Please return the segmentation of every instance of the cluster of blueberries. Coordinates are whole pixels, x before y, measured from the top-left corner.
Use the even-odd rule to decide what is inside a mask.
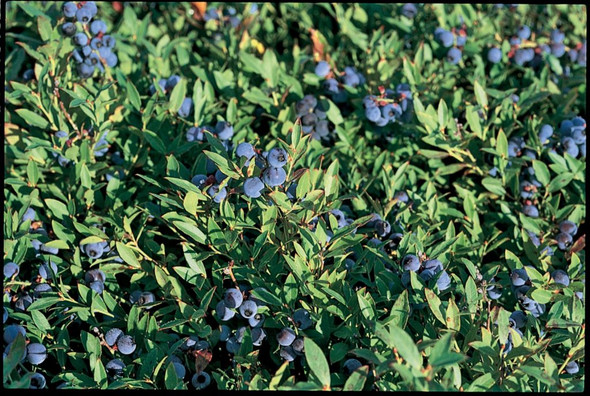
[[[26,361],[35,366],[41,365],[46,360],[48,356],[46,347],[43,344],[35,342],[29,342],[23,352],[23,355],[20,361],[22,364]],[[23,326],[16,324],[4,325],[3,338],[5,345],[3,356],[5,360],[10,352],[11,347],[19,334],[26,338],[27,334],[26,330]],[[42,373],[35,372],[31,377],[30,382],[30,389],[41,389],[46,387],[46,380]],[[8,314],[4,310],[3,323],[7,322]]]
[[[380,127],[382,127],[390,123],[399,122],[407,122],[410,117],[413,108],[412,93],[409,84],[398,84],[395,90],[380,88],[380,96],[370,95],[366,96],[363,100],[363,104],[365,109],[365,115],[368,120]]]
[[[136,344],[134,338],[130,335],[125,334],[121,329],[117,328],[112,328],[105,333],[104,340],[108,346],[117,350],[124,355],[129,355],[133,353],[136,349]]]
[[[570,120],[565,120],[561,123],[559,131],[560,136],[554,137],[554,130],[552,126],[548,124],[542,125],[539,131],[538,136],[539,141],[544,148],[548,148],[551,152],[560,153],[567,153],[576,159],[579,156],[586,157],[586,138],[585,133],[586,123],[584,118],[577,116]],[[537,207],[532,201],[537,191],[543,185],[535,178],[535,169],[531,166],[526,166],[520,176],[520,196],[524,200],[523,213],[530,217],[539,217],[539,212]],[[538,157],[535,151],[527,147],[525,139],[521,137],[512,137],[508,142],[508,154],[509,158],[528,157],[532,161]],[[498,170],[495,166],[488,173],[494,177],[498,175]],[[507,163],[510,167],[511,162]]]
[[[237,10],[233,7],[229,7],[225,8],[221,11],[216,7],[212,6],[208,7],[203,17],[205,22],[212,20],[228,23],[231,27],[236,28],[238,27],[242,19],[237,15]]]
[[[335,73],[331,69],[330,64],[326,61],[319,61],[315,67],[315,74],[319,77],[327,79],[322,84],[323,88],[327,95],[329,95],[334,103],[344,103],[349,96],[343,86],[356,87],[360,85],[365,84],[366,80],[364,76],[354,67],[350,66],[345,67],[343,72],[339,77],[340,82],[334,77],[337,77]]]
[[[180,347],[180,349],[186,352],[191,351],[204,351],[210,349],[209,343],[205,340],[200,340],[198,336],[192,335],[186,339]],[[191,381],[192,385],[198,390],[203,389],[210,385],[211,381],[211,377],[207,372],[200,370],[202,371],[197,372],[192,376]],[[186,374],[186,369],[177,355],[171,355],[169,358],[175,369],[178,378],[184,378]]]
[[[462,57],[462,48],[466,45],[467,37],[466,26],[464,25],[460,28],[454,28],[450,31],[438,26],[434,32],[435,39],[444,47],[449,49],[446,55],[446,60],[452,64],[458,64]]]
[[[276,340],[280,346],[279,356],[289,362],[293,361],[298,357],[303,356],[304,352],[304,340],[302,337],[298,337],[293,329],[285,326],[276,336]],[[298,330],[304,330],[309,328],[314,324],[309,311],[303,309],[298,309],[293,313],[292,320]]]
[[[401,278],[402,283],[406,288],[410,283],[410,272],[416,272],[426,283],[432,279],[436,278],[436,284],[440,292],[449,288],[451,283],[451,279],[448,273],[444,270],[441,262],[437,259],[429,259],[422,262],[420,260],[416,255],[408,254],[403,257],[401,264],[404,271]]]
[[[326,112],[327,111],[322,104],[315,96],[307,94],[301,100],[296,103],[296,116],[301,119],[302,131],[307,134],[311,134],[312,138],[316,140],[328,140],[331,131]]]
[[[260,346],[266,337],[266,333],[262,328],[265,318],[264,314],[258,312],[259,306],[262,306],[262,302],[251,296],[246,300],[244,300],[244,294],[238,288],[230,288],[225,290],[224,297],[216,306],[215,310],[218,318],[222,321],[226,322],[235,317],[238,312],[240,317],[246,320],[251,329],[252,344],[255,346]],[[243,326],[239,327],[237,331],[232,331],[228,325],[222,325],[220,331],[220,341],[225,342],[225,346],[227,351],[232,354],[237,354],[242,344],[247,327]]]
[[[175,86],[180,82],[181,78],[179,75],[173,75],[167,78],[162,78],[158,80],[158,84],[161,89],[166,95],[170,94]],[[193,100],[189,97],[185,97],[182,102],[180,107],[176,113],[181,117],[186,118],[192,113],[193,109]],[[150,84],[149,91],[150,95],[154,95],[157,91],[157,90],[154,84]]]
[[[113,51],[116,42],[114,38],[107,34],[107,27],[105,22],[101,20],[91,20],[97,15],[97,7],[94,1],[83,1],[79,2],[65,2],[62,9],[65,18],[73,18],[82,25],[82,32],[77,32],[78,28],[75,22],[67,22],[62,25],[62,31],[67,37],[72,37],[74,42],[78,47],[71,53],[77,64],[77,69],[78,73],[81,78],[88,78],[93,76],[95,69],[104,72],[104,65],[111,67],[115,67],[118,61],[117,55]]]
[[[286,180],[286,172],[284,167],[287,163],[289,156],[285,149],[276,146],[267,152],[257,153],[252,144],[244,141],[236,147],[235,153],[238,160],[243,162],[243,166],[249,166],[251,161],[255,160],[255,164],[260,170],[260,175],[246,178],[243,185],[243,193],[250,198],[257,198],[261,196],[265,185],[271,188],[282,185]],[[198,187],[207,190],[208,194],[213,198],[214,202],[219,203],[228,196],[226,187],[221,187],[221,183],[228,177],[215,167],[213,161],[207,161],[207,172],[210,175],[196,174],[190,181]],[[233,134],[233,127],[228,123],[221,121],[216,126],[214,134],[218,137],[223,139],[226,149],[230,149],[229,139]],[[204,130],[210,131],[211,127],[191,127],[187,133],[187,139],[191,141],[204,139]],[[287,195],[292,199],[294,198],[294,189],[297,185],[293,183]]]

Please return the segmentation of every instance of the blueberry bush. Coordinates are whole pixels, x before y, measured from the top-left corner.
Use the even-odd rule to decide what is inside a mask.
[[[586,7],[582,5],[489,4],[160,3],[80,2],[6,2],[4,179],[3,382],[6,388],[253,390],[583,391],[585,340]]]

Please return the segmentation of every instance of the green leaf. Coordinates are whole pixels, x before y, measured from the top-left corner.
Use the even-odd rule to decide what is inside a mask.
[[[314,341],[307,337],[304,337],[304,352],[307,364],[308,364],[311,372],[320,385],[327,391],[330,387],[330,373],[329,366],[323,351]]]
[[[367,378],[368,378],[369,369],[369,365],[364,365],[354,371],[348,378],[343,388],[344,391],[362,391]]]
[[[549,184],[550,180],[550,174],[549,170],[547,166],[543,161],[537,160],[533,160],[533,168],[535,172],[535,176],[539,182],[545,185]]]
[[[426,299],[431,310],[436,318],[442,323],[446,325],[446,321],[442,309],[441,302],[438,296],[431,289],[425,288],[424,291]]]
[[[128,79],[127,80],[126,88],[127,92],[127,96],[129,100],[132,105],[137,111],[141,111],[141,101],[139,93],[137,89],[133,83]]]
[[[186,85],[187,85],[186,79],[182,78],[176,85],[173,89],[170,98],[168,109],[171,113],[176,114],[180,108],[184,99],[186,96],[187,89]]]
[[[122,259],[128,264],[136,268],[140,268],[140,264],[135,255],[132,249],[127,246],[121,242],[116,242],[116,247],[119,254],[121,258]]]
[[[478,80],[475,80],[474,86],[474,90],[477,102],[482,108],[486,109],[488,105],[488,101],[486,92],[485,91],[481,85],[479,84]]]
[[[26,109],[16,109],[16,113],[26,121],[29,125],[43,129],[45,129],[49,126],[49,122],[45,118],[34,112],[30,110]]]

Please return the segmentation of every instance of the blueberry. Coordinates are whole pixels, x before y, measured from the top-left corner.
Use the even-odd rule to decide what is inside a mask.
[[[431,268],[427,269],[423,269],[419,274],[420,277],[426,282],[435,277],[438,272],[435,268]]]
[[[115,378],[121,376],[126,366],[125,365],[120,359],[111,359],[105,366],[105,368],[107,373],[111,378]]]
[[[216,125],[215,128],[215,132],[219,138],[219,139],[224,140],[229,140],[233,136],[234,132],[233,126],[228,122],[223,121],[219,121]]]
[[[319,61],[315,68],[315,74],[320,77],[325,77],[330,71],[330,65],[325,61]]]
[[[73,39],[75,44],[80,46],[84,46],[88,44],[88,37],[85,33],[81,32],[83,33],[78,33],[73,36]]]
[[[527,25],[524,25],[520,27],[517,32],[517,36],[523,40],[528,40],[531,34],[531,30],[530,29]]]
[[[226,325],[221,325],[220,330],[219,340],[222,341],[227,341],[230,336],[231,332],[231,329]]]
[[[578,228],[576,224],[574,222],[567,220],[563,220],[559,225],[559,229],[562,233],[566,233],[571,235],[574,236],[577,232]]]
[[[526,199],[532,198],[536,189],[533,184],[525,180],[520,185],[520,194],[521,198]]]
[[[343,369],[345,376],[349,376],[355,371],[362,366],[362,364],[359,360],[352,358],[351,359],[347,359],[343,364]]]
[[[277,168],[282,167],[287,164],[288,156],[287,152],[283,148],[275,147],[270,150],[267,156],[267,160],[270,166]]]
[[[570,279],[566,272],[558,269],[554,271],[551,275],[555,283],[558,283],[567,287],[570,283]]]
[[[228,321],[229,320],[235,316],[235,311],[227,307],[225,303],[222,299],[216,306],[216,310],[217,316],[220,320],[224,321]]]
[[[97,14],[97,7],[94,1],[85,1],[87,2],[83,3],[83,7],[87,9],[89,11],[92,18]]]
[[[380,119],[381,115],[381,111],[380,111],[379,107],[368,107],[365,111],[365,115],[368,120],[372,122],[376,122]]]
[[[73,18],[75,16],[78,9],[76,4],[75,3],[70,1],[71,2],[65,2],[62,7],[62,11],[65,17],[69,18]]]
[[[188,142],[199,141],[204,141],[205,139],[204,129],[199,127],[191,127],[186,133],[186,138]]]
[[[135,341],[134,340],[132,336],[128,335],[123,335],[118,339],[116,344],[118,349],[122,354],[127,355],[131,354],[135,351],[136,347]]]
[[[109,67],[115,67],[118,61],[118,58],[116,54],[112,53],[111,53],[107,56],[105,57],[106,65]]]
[[[31,296],[27,294],[25,294],[16,300],[15,304],[15,308],[21,311],[26,311],[33,301]]]
[[[521,269],[515,269],[511,274],[511,279],[512,285],[517,286],[521,286],[525,284],[529,279],[528,274],[527,274],[525,269],[523,268],[519,268]]]
[[[527,304],[523,304],[526,309],[536,318],[537,318],[542,315],[545,311],[546,307],[545,308],[545,304],[541,304],[533,300],[528,300]]]
[[[246,318],[244,319],[249,319],[253,317],[257,312],[257,307],[256,303],[250,300],[247,300],[242,303],[239,308],[239,311],[242,317]]]
[[[155,302],[155,295],[152,293],[148,291],[149,292],[142,292],[137,301],[137,304],[141,306],[148,305]]]
[[[283,328],[277,335],[276,337],[278,342],[281,346],[288,346],[292,344],[296,337],[295,333],[292,329],[288,328]]]
[[[82,63],[77,66],[77,70],[80,77],[83,78],[88,78],[93,76],[95,70],[95,66],[94,65],[90,65],[86,63]]]
[[[107,27],[105,22],[101,20],[94,20],[90,25],[90,30],[93,35],[97,35],[100,33],[104,34],[107,30]]]
[[[103,46],[107,47],[108,48],[114,48],[116,41],[112,36],[108,35],[104,35],[102,38]]]
[[[539,140],[542,144],[545,144],[549,138],[553,135],[553,127],[547,124],[545,124],[540,128],[539,135],[538,134]]]
[[[178,115],[185,118],[189,116],[192,112],[193,108],[193,101],[190,97],[185,97],[178,111]]]
[[[228,353],[234,354],[238,353],[239,350],[241,346],[241,342],[240,344],[235,336],[232,336],[227,340],[226,345],[226,349]]]
[[[254,328],[253,328],[251,332],[252,342],[254,346],[261,346],[261,345],[263,341],[266,336],[266,334],[262,328],[258,327]]]
[[[180,82],[181,78],[179,75],[172,75],[166,80],[165,81],[164,90],[169,92]]]
[[[87,7],[83,7],[79,9],[76,12],[75,16],[78,22],[80,22],[84,24],[86,24],[92,19],[92,15],[90,11]]]
[[[9,262],[4,265],[3,270],[5,279],[6,278],[11,278],[14,276],[18,275],[19,271],[20,271],[19,267],[16,263],[12,262]]]
[[[559,58],[563,56],[565,53],[565,45],[562,43],[554,43],[552,44],[551,45],[551,53],[555,56]]]
[[[16,338],[19,333],[24,337],[26,337],[26,331],[24,327],[20,325],[13,324],[4,327],[3,338],[5,342],[5,343],[9,344],[13,342]]]
[[[106,280],[106,276],[104,272],[98,269],[93,269],[88,271],[87,271],[85,275],[85,282],[89,283],[95,281],[103,282]]]
[[[403,234],[399,233],[394,233],[389,236],[387,245],[390,249],[395,250],[397,249],[403,237]]]
[[[552,42],[557,43],[562,43],[565,37],[565,33],[562,32],[557,29],[553,29],[551,32],[550,37]]]
[[[108,243],[103,241],[103,242],[90,243],[88,244],[81,245],[81,250],[91,259],[99,259],[103,254],[105,250],[108,246]]]
[[[213,185],[208,189],[207,193],[212,197],[213,197],[214,202],[219,203],[226,198],[227,194],[227,191],[225,187],[224,187],[220,189],[218,185]]]
[[[579,150],[581,157],[586,157],[586,143],[584,140],[584,144],[583,142],[579,147]]]
[[[204,185],[207,179],[207,177],[206,175],[198,174],[199,175],[195,175],[191,180],[192,183],[196,186],[200,188]]]
[[[63,24],[61,28],[64,35],[68,37],[71,37],[75,35],[77,31],[77,29],[76,25],[70,22],[67,22]]]
[[[285,360],[290,362],[294,360],[296,356],[296,354],[291,346],[287,346],[285,347],[281,347],[280,349],[279,356]]]
[[[205,373],[204,371],[199,374],[195,373],[192,378],[191,381],[192,385],[197,389],[203,389],[209,386],[209,385],[211,381],[210,375],[206,372]]]
[[[579,371],[579,366],[575,361],[571,361],[566,365],[565,369],[567,373],[572,375],[578,373]]]
[[[394,199],[397,199],[397,202],[400,203],[408,203],[409,199],[408,194],[404,191],[399,191],[394,195]]]
[[[536,236],[533,232],[527,231],[529,238],[533,244],[534,246],[539,247],[541,243],[537,235]]]
[[[416,5],[412,3],[407,3],[402,6],[401,14],[405,16],[410,19],[413,19],[416,15],[418,11]]]
[[[360,84],[360,78],[355,69],[351,67],[346,67],[344,71],[345,73],[343,80],[344,85],[350,86],[351,87],[355,87]]]
[[[30,379],[30,385],[29,389],[41,389],[45,388],[46,384],[46,380],[43,374],[36,372],[34,373],[33,373]]]
[[[39,365],[45,361],[47,357],[47,351],[45,346],[39,343],[31,343],[27,345],[27,359],[31,364],[35,365]]]
[[[124,334],[122,330],[118,328],[111,328],[105,335],[105,340],[107,344],[108,345],[112,347],[116,344],[120,337],[122,337]]]
[[[245,195],[251,198],[257,198],[261,196],[261,192],[264,187],[262,180],[258,177],[252,177],[245,180],[243,188]]]
[[[430,260],[425,260],[422,264],[425,269],[431,269],[437,272],[437,273],[443,270],[443,265],[440,260],[436,259],[428,259]]]
[[[511,37],[509,41],[511,46],[517,46],[521,44],[521,39],[517,37]]]
[[[176,372],[176,374],[179,379],[183,379],[184,378],[186,374],[186,370],[185,366],[182,363],[175,361],[173,362],[172,363],[174,368]]]
[[[402,267],[406,270],[412,271],[415,272],[420,268],[420,261],[417,256],[411,254],[407,254],[402,260]]]
[[[465,46],[467,40],[467,36],[465,35],[458,35],[456,38],[456,44],[458,47],[462,47]]]
[[[437,35],[435,35],[435,37],[443,46],[448,48],[448,47],[452,46],[454,40],[454,36],[452,32],[445,30],[444,30]]]
[[[34,287],[34,296],[35,298],[39,298],[41,297],[43,293],[51,292],[52,291],[52,287],[49,284],[45,283],[41,283]]]
[[[338,83],[335,79],[331,78],[326,80],[325,80],[322,85],[325,91],[329,92],[327,93],[337,94],[339,91]]]
[[[539,212],[536,206],[532,205],[524,205],[523,209],[523,213],[527,216],[535,218],[539,216]]]
[[[101,295],[104,290],[104,283],[99,281],[94,281],[89,284],[89,287],[97,293]]]
[[[243,142],[238,145],[236,149],[236,153],[238,157],[243,157],[249,160],[255,156],[256,154],[253,147],[251,143],[245,142]]]
[[[487,289],[488,297],[493,300],[495,300],[499,299],[502,295],[502,289],[496,285],[490,285],[492,286],[488,286]]]
[[[286,181],[286,173],[284,169],[280,168],[270,167],[264,170],[262,180],[263,178],[264,183],[268,185],[269,187],[273,187],[278,186],[282,184]]]
[[[256,313],[256,314],[248,318],[248,322],[251,327],[254,328],[261,327],[265,320],[265,316],[264,315],[260,313]]]
[[[243,295],[241,291],[236,288],[230,288],[225,291],[224,298],[224,300],[223,300],[226,306],[230,308],[239,308],[243,301]]]
[[[518,310],[514,312],[510,315],[510,319],[514,322],[515,326],[520,329],[521,328],[525,326],[527,321],[527,315],[523,311]]]
[[[585,129],[582,127],[573,127],[572,130],[572,138],[576,144],[581,145],[579,144],[585,143],[586,139],[585,133]]]
[[[58,270],[58,269],[57,265],[53,262],[50,261],[50,265],[46,264],[48,263],[43,263],[39,268],[39,275],[44,279],[52,279],[53,277],[52,272],[57,274]],[[50,267],[51,265],[51,269],[50,271]]]
[[[299,309],[294,312],[294,313],[292,318],[295,324],[299,329],[304,330],[312,326],[313,322],[310,314],[307,310],[303,309]]]

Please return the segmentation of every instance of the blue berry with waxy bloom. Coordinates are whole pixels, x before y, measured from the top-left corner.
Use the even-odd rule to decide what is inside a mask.
[[[279,352],[279,356],[285,360],[290,362],[296,359],[296,354],[291,346],[284,346],[282,347],[281,347]]]
[[[265,320],[265,316],[264,315],[260,313],[256,313],[256,314],[249,318],[248,319],[248,323],[252,328],[261,327]]]
[[[320,77],[325,77],[330,71],[330,65],[325,61],[319,61],[315,68],[315,74]]]
[[[443,270],[443,265],[440,260],[436,259],[427,259],[429,260],[425,260],[422,264],[425,269],[431,269],[437,272],[437,273]]]
[[[88,36],[84,33],[78,33],[74,35],[73,39],[76,45],[83,46],[87,45],[88,41]]]
[[[31,375],[30,380],[30,384],[29,389],[41,389],[45,388],[46,384],[46,378],[40,373],[36,372]]]
[[[568,275],[565,271],[559,269],[552,272],[551,277],[554,281],[556,283],[563,285],[567,287],[570,283],[570,279]]]
[[[193,101],[190,97],[185,97],[178,111],[178,115],[181,117],[185,118],[189,116],[192,112],[193,108]]]
[[[518,310],[513,312],[510,316],[509,320],[515,324],[513,325],[517,328],[521,328],[525,326],[527,321],[527,314],[522,311]]]
[[[531,204],[532,205],[524,205],[522,212],[527,216],[535,218],[539,217],[539,212],[536,206]]]
[[[215,132],[219,138],[219,139],[224,140],[229,140],[233,136],[234,132],[233,126],[228,122],[224,121],[220,121],[216,124],[215,128]]]
[[[225,199],[227,195],[227,191],[225,187],[224,187],[220,189],[218,184],[212,185],[207,191],[208,194],[212,197],[214,202],[219,203],[224,199]]]
[[[47,357],[47,350],[45,346],[39,343],[31,343],[27,345],[27,359],[31,364],[35,365],[39,365],[45,361]]]
[[[182,380],[185,377],[186,373],[186,369],[184,365],[180,362],[178,361],[173,361],[172,363],[175,371],[178,378]]]
[[[292,318],[295,324],[299,329],[304,330],[312,326],[313,325],[313,321],[309,312],[305,309],[299,309],[294,312],[294,313]]]
[[[50,264],[44,263],[39,267],[39,275],[44,279],[52,279],[53,275],[52,276],[52,272],[57,274],[58,270],[58,269],[57,265],[53,262],[50,261]],[[50,269],[51,266],[51,271]]]
[[[69,1],[70,2],[65,2],[62,7],[62,11],[65,17],[69,18],[73,18],[75,16],[78,9],[77,5],[73,2]]]
[[[77,32],[77,28],[75,24],[70,22],[67,22],[63,24],[61,28],[63,34],[67,37],[73,37],[76,33]]]
[[[500,62],[502,59],[502,52],[499,48],[495,47],[492,47],[488,52],[487,57],[488,61],[495,64]]]
[[[15,303],[15,308],[18,310],[22,311],[26,311],[28,308],[33,302],[33,300],[31,296],[27,294],[26,294],[17,299]]]
[[[448,273],[444,270],[440,273],[436,283],[439,290],[440,292],[449,288],[451,283],[451,279]]]
[[[174,87],[180,82],[181,78],[179,75],[172,75],[166,80],[165,81],[164,90],[169,92],[173,90]]]
[[[89,23],[92,18],[92,14],[90,10],[86,7],[82,7],[77,10],[75,16],[78,22],[85,24]]]
[[[92,243],[81,245],[80,247],[83,253],[85,253],[89,258],[94,259],[98,259],[102,257],[103,253],[110,251],[108,246],[108,242],[104,241],[100,242]]]
[[[391,231],[391,226],[389,222],[381,220],[378,220],[375,225],[375,228],[374,226],[376,232],[379,237],[386,237]]]
[[[238,353],[239,350],[241,346],[241,344],[237,339],[235,336],[232,336],[227,340],[226,345],[226,349],[229,353],[234,354]]]
[[[488,286],[486,290],[487,290],[488,296],[490,299],[495,300],[499,299],[502,295],[502,288],[495,284]]]
[[[192,378],[191,381],[192,385],[198,390],[203,389],[209,386],[211,382],[211,380],[210,375],[206,372],[202,371],[204,372],[198,373],[200,374],[195,373]]]
[[[198,174],[199,175],[195,175],[191,180],[192,183],[196,186],[200,188],[204,186],[206,181],[208,177],[206,175]]]
[[[539,135],[538,134],[539,140],[542,144],[545,144],[549,138],[553,135],[553,128],[551,125],[545,124],[540,128]]]
[[[566,233],[572,235],[572,236],[576,234],[578,229],[577,225],[573,222],[568,220],[563,220],[559,225],[559,229],[562,233]]]
[[[105,340],[107,344],[107,345],[112,346],[111,347],[115,345],[119,339],[121,337],[125,334],[124,333],[121,329],[117,328],[111,328],[105,335]]]
[[[9,344],[13,342],[16,338],[19,333],[25,338],[27,334],[25,329],[22,325],[13,324],[4,327],[3,338],[5,342],[5,343]]]
[[[287,164],[288,156],[287,152],[282,148],[278,147],[274,147],[269,151],[267,156],[267,160],[270,166],[277,168],[282,167]]]
[[[224,296],[224,300],[223,300],[226,306],[230,308],[237,308],[242,304],[243,300],[243,295],[241,291],[236,288],[229,288],[225,291]]]
[[[413,19],[416,15],[418,11],[416,5],[412,3],[407,3],[402,6],[401,13],[406,17],[410,19]]]
[[[220,327],[220,331],[219,340],[222,341],[227,341],[229,338],[231,334],[231,329],[226,325],[221,325]]]
[[[288,328],[284,328],[277,334],[276,338],[279,345],[284,346],[290,346],[295,339],[296,338],[296,334],[295,333],[292,329]]]
[[[118,339],[116,344],[119,351],[120,352],[125,355],[129,355],[133,353],[136,349],[136,345],[134,340],[132,336],[128,335],[123,335]]]
[[[278,168],[270,167],[265,169],[263,173],[263,177],[262,178],[265,184],[266,184],[270,187],[274,187],[278,186],[282,184],[286,181],[286,171],[282,168]]]
[[[410,254],[407,254],[402,260],[402,267],[406,270],[416,272],[420,267],[420,261],[418,257],[414,255]]]
[[[565,37],[565,33],[562,32],[557,29],[553,29],[551,32],[550,37],[552,42],[557,43],[562,43]]]
[[[104,272],[98,269],[94,269],[87,271],[85,274],[85,278],[84,278],[87,283],[98,281],[99,282],[103,282],[106,280],[106,276]]]
[[[252,344],[255,346],[261,346],[264,339],[265,337],[266,339],[266,334],[262,328],[258,327],[252,329],[251,334],[252,340]]]
[[[528,275],[525,269],[523,268],[519,268],[521,269],[515,269],[511,274],[511,279],[512,285],[517,286],[521,286],[525,284],[529,279]]]
[[[107,32],[107,27],[105,22],[101,20],[94,20],[90,25],[90,31],[93,35],[97,35],[101,33],[103,34]]]
[[[573,242],[573,238],[571,234],[560,232],[556,237],[557,245],[558,243],[558,248],[563,251],[567,250],[571,245]]]
[[[18,275],[18,274],[20,270],[19,266],[15,263],[13,262],[8,262],[4,265],[3,269],[4,277],[7,278],[11,278],[14,276]]]
[[[579,148],[577,144],[575,142],[573,138],[569,137],[566,137],[562,139],[561,143],[564,150],[564,152],[568,153],[570,155],[575,158],[579,155]]]
[[[255,156],[256,152],[255,153],[254,148],[251,143],[245,142],[243,142],[238,145],[236,149],[236,153],[238,157],[243,157],[249,160]]]
[[[264,188],[264,184],[259,177],[252,177],[245,180],[243,187],[245,195],[251,198],[257,198],[261,196],[261,192]]]
[[[116,378],[123,375],[123,372],[126,366],[120,359],[111,359],[105,366],[105,368],[108,375],[112,378]]]
[[[576,361],[571,361],[566,365],[565,369],[567,373],[573,375],[573,374],[577,374],[579,371],[579,366]]]
[[[257,306],[255,302],[251,300],[247,300],[242,303],[239,308],[239,311],[242,317],[246,319],[249,319],[254,316],[257,312]]]
[[[89,284],[90,289],[94,290],[96,293],[101,294],[104,290],[104,283],[99,281],[94,281]]]
[[[222,299],[216,306],[216,313],[218,318],[223,321],[227,321],[234,317],[235,315],[235,311],[226,306],[225,302]]]
[[[448,48],[448,47],[452,46],[454,40],[454,36],[453,33],[444,29],[438,28],[435,32],[435,37],[443,46]]]
[[[531,30],[530,29],[527,25],[524,25],[520,27],[517,32],[517,36],[523,40],[528,40],[531,34]]]
[[[362,366],[362,364],[358,359],[350,358],[352,359],[347,359],[343,364],[343,370],[345,375],[349,376],[355,371]]]
[[[446,57],[447,61],[452,64],[458,64],[461,59],[462,55],[462,51],[458,48],[454,47],[450,49],[449,50]]]

